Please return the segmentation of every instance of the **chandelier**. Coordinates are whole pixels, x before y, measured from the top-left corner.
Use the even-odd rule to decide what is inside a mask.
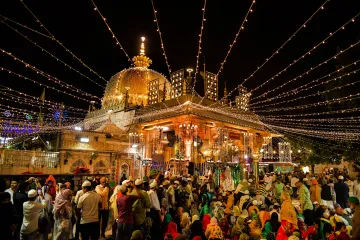
[[[273,159],[273,152],[272,141],[272,137],[264,137],[263,140],[264,140],[263,145],[260,151],[261,153],[261,158],[264,159]]]
[[[181,137],[185,138],[189,138],[197,135],[198,127],[196,124],[190,123],[183,123],[179,125],[179,132],[181,136]]]
[[[142,142],[143,138],[143,134],[142,133],[138,134],[137,132],[132,132],[130,133],[129,134],[129,145],[132,146],[130,147],[135,149],[140,145],[141,145],[143,141]]]
[[[292,151],[291,150],[291,146],[289,142],[280,142],[279,145],[279,161],[282,162],[291,162],[291,155]]]

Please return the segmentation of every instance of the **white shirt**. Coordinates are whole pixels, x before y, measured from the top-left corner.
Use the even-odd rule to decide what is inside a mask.
[[[38,229],[38,220],[40,213],[40,211],[46,207],[46,201],[42,199],[41,203],[34,201],[28,201],[23,203],[23,214],[24,212],[23,222],[21,228],[21,233],[28,234],[32,233]]]
[[[355,196],[359,198],[360,198],[360,184],[356,184],[358,185],[354,186],[354,196]]]
[[[156,210],[160,210],[158,211],[162,210],[160,208],[160,204],[157,194],[154,190],[151,189],[151,190],[147,192],[149,196],[149,198],[153,208]]]
[[[74,202],[77,206],[80,197],[84,195],[84,194],[83,190],[78,190],[80,191],[77,191],[74,201]]]
[[[88,223],[97,222],[99,221],[98,216],[99,207],[99,203],[101,203],[101,199],[100,195],[93,191],[88,191],[82,196],[80,198],[77,205],[77,208],[81,208],[81,217],[80,224],[84,224]]]
[[[291,187],[296,187],[296,183],[300,180],[298,178],[294,177],[292,177],[291,180]]]
[[[10,188],[8,189],[6,189],[5,192],[8,192],[10,195],[11,196],[10,200],[14,205],[13,200],[13,195],[14,191]]]

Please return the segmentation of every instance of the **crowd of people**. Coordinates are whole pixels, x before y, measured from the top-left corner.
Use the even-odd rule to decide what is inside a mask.
[[[11,181],[8,189],[1,189],[0,224],[1,239],[29,239],[57,239],[62,240],[73,239],[92,240],[96,239],[137,240],[161,240],[218,240],[233,239],[238,240],[257,239],[296,240],[294,239],[345,240],[360,239],[360,177],[353,181],[344,173],[325,172],[320,174],[288,173],[261,173],[257,179],[253,174],[235,184],[234,179],[227,173],[217,186],[211,172],[205,176],[191,175],[173,176],[168,172],[160,173],[133,180],[123,176],[116,187],[110,187],[106,178],[98,176],[85,180],[78,191],[74,191],[71,182],[57,183],[53,176],[49,176],[42,186],[34,176],[23,182]],[[226,168],[225,173],[230,171]]]

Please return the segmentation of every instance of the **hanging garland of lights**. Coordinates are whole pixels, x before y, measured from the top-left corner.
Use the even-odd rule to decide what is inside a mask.
[[[30,78],[24,76],[20,74],[14,72],[8,69],[1,67],[0,66],[0,70],[2,70],[8,72],[9,74],[13,74],[17,76],[26,80],[33,81],[31,82],[39,84],[39,86],[42,86],[48,89],[51,89],[56,91],[59,92],[63,93],[79,100],[82,100],[87,102],[91,102],[92,101],[81,97],[79,97],[70,93],[60,90],[48,85],[41,83]],[[50,80],[49,78],[48,80]]]
[[[15,90],[1,84],[0,85],[0,86],[4,88],[9,91],[17,93],[18,95],[12,95],[13,96],[19,98],[18,94],[24,96],[23,99],[25,99],[27,98],[30,99],[29,102],[32,99],[36,101],[43,101],[45,105],[46,104],[53,106],[53,105],[57,105],[61,104],[57,102],[53,102],[49,100],[43,99],[42,99],[39,97],[32,96],[28,94]],[[78,108],[70,106],[66,106],[66,108],[74,110],[81,112],[83,112],[87,113],[89,111],[87,110]],[[25,98],[24,97],[27,97]]]
[[[244,26],[245,24],[248,20],[248,15],[253,12],[253,5],[254,5],[256,1],[254,0],[253,0],[249,8],[241,25],[235,36],[234,40],[233,41],[230,45],[230,47],[224,59],[220,65],[220,67],[216,75],[218,76],[221,72],[223,70],[224,64],[225,64],[227,59],[230,54],[233,47],[234,46],[241,31],[244,30]]]
[[[13,20],[2,15],[0,15],[0,17],[4,18],[4,20],[9,21],[13,23],[17,24],[17,25],[29,30],[34,32],[38,34],[48,38],[52,40],[52,37],[40,32],[25,25],[19,23]]]
[[[55,82],[55,83],[60,85],[65,88],[69,89],[75,92],[82,94],[82,95],[98,99],[100,99],[100,98],[96,96],[85,92],[75,87],[70,84],[66,83],[65,82],[60,80],[55,77],[51,76],[51,75],[46,73],[35,67],[20,59],[16,57],[11,53],[4,50],[0,48],[1,51],[9,56],[13,57],[14,60],[22,63],[26,66],[24,67],[28,67],[37,73],[47,78],[47,80]]]
[[[12,27],[4,21],[0,20],[3,23],[11,29],[30,42],[39,48],[44,52],[51,56],[53,58],[57,61],[60,62],[70,69],[76,72],[85,78],[89,80],[97,85],[102,88],[104,89],[106,88],[102,85],[93,80],[79,71],[69,65],[65,62],[54,55],[53,54],[42,47],[35,42],[31,40],[31,39],[24,35],[16,29]]]
[[[272,106],[280,104],[287,103],[295,101],[304,99],[310,97],[318,96],[319,95],[344,88],[344,87],[353,86],[358,83],[360,83],[360,80],[340,86],[336,87],[326,90],[319,92],[319,91],[315,93],[304,96],[299,97],[294,99],[286,100],[281,102],[265,105],[260,106],[256,107],[254,107],[251,109],[264,108],[262,107]],[[306,105],[301,105],[304,106]],[[348,75],[347,73],[346,75]],[[298,105],[297,107],[299,107]]]
[[[102,14],[93,0],[91,0],[92,3],[94,7],[94,11],[98,12],[101,18],[105,24],[112,36],[112,38],[114,38],[116,42],[116,45],[118,45],[125,55],[126,56],[129,63],[133,64],[133,63],[129,56],[125,50],[122,46],[118,39],[115,35],[114,33],[107,22],[107,20]]]
[[[318,81],[324,78],[329,77],[334,74],[338,74],[339,72],[344,70],[346,68],[351,66],[356,65],[356,63],[360,61],[359,59],[358,61],[357,61],[346,66],[341,67],[341,69],[339,69],[331,73],[305,84],[301,86],[284,93],[283,93],[271,98],[267,98],[266,100],[258,101],[251,104],[248,106],[254,106],[263,103],[271,101],[277,99],[290,96],[295,95],[303,91],[315,88],[316,87],[334,81],[341,79],[346,76],[350,76],[352,74],[356,74],[359,69],[349,72],[337,77],[327,80],[306,88],[304,88],[312,83],[318,82],[320,82]],[[267,105],[260,105],[263,106],[271,106],[271,104]],[[276,105],[278,104],[277,102]]]
[[[285,86],[290,83],[295,81],[301,78],[305,75],[309,74],[309,72],[310,72],[325,64],[327,64],[330,60],[335,59],[340,55],[347,51],[356,46],[360,43],[360,41],[358,41],[354,44],[352,44],[347,48],[341,51],[335,55],[329,58],[323,62],[319,64],[314,67],[312,67],[306,72],[292,79],[277,87],[262,94],[252,99],[253,100],[263,97],[267,95],[272,92],[276,91],[276,90]],[[269,79],[271,80],[275,78],[278,74],[274,77]],[[255,91],[255,90],[256,89],[252,90]]]
[[[70,50],[64,46],[64,44],[59,41],[45,26],[40,20],[30,9],[24,2],[24,0],[22,0],[20,1],[29,12],[35,19],[38,24],[51,36],[52,40],[53,40],[63,48],[67,52],[72,55],[72,57],[76,59],[78,61],[91,72],[93,73],[101,79],[106,82],[107,82],[107,80],[101,76],[86,64]]]
[[[319,11],[324,9],[324,5],[330,0],[326,0],[308,19],[301,25],[301,27],[296,30],[279,48],[268,58],[266,58],[266,61],[259,67],[247,78],[239,85],[231,91],[228,94],[218,101],[218,103],[222,101],[225,98],[227,98],[232,95],[232,93],[238,89],[238,87],[242,86],[246,81],[254,76],[254,74],[258,71],[269,61],[284,48],[284,47],[300,30],[304,28],[304,24],[306,27],[306,25]]]
[[[196,82],[196,77],[198,73],[199,63],[199,59],[201,51],[202,36],[203,34],[204,24],[206,20],[205,15],[206,10],[206,6],[207,0],[204,0],[204,5],[202,9],[203,14],[202,15],[201,27],[200,31],[199,38],[198,50],[196,60],[196,65],[194,77],[194,81],[192,89],[192,93],[191,100],[191,102],[194,94]],[[204,74],[206,74],[205,71]]]

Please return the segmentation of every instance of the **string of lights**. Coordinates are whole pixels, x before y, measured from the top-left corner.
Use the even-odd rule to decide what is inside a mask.
[[[102,88],[104,89],[106,88],[102,85],[93,80],[76,69],[72,67],[65,62],[54,55],[53,54],[42,47],[35,42],[31,40],[31,39],[24,35],[16,29],[12,27],[4,21],[0,20],[3,23],[21,36],[23,37],[30,42],[39,48],[44,52],[51,56],[53,58],[57,61],[60,62],[70,69],[74,71],[83,77],[89,80],[97,85]]]
[[[343,124],[324,124],[320,122],[315,123],[309,122],[306,123],[302,122],[286,122],[285,120],[281,121],[275,121],[267,119],[268,120],[262,122],[265,122],[270,123],[275,125],[277,124],[281,124],[289,126],[302,126],[307,127],[311,126],[318,127],[328,127],[333,128],[331,127],[342,128],[354,128],[359,129],[360,126],[347,123],[348,122],[343,122]],[[339,123],[338,121],[337,123]]]
[[[4,89],[1,90],[7,89],[6,90],[19,94],[14,96],[18,97],[18,95],[21,95],[28,98],[39,101],[43,101],[46,105],[47,102],[48,104],[53,106],[55,105],[59,105],[62,103],[53,102],[49,100],[43,99],[39,98],[41,97],[36,97],[19,91],[15,90],[1,84],[0,85],[0,86],[4,88]],[[66,108],[82,112],[88,112],[88,110],[83,109],[70,106],[69,106],[64,107]]]
[[[196,78],[196,76],[198,73],[199,63],[199,59],[201,51],[202,36],[203,34],[204,24],[206,20],[205,15],[206,10],[206,6],[207,0],[204,0],[204,5],[202,9],[202,16],[201,27],[199,36],[198,53],[197,51],[196,63],[195,74],[194,78]],[[195,87],[195,82],[197,81],[194,81],[194,85],[193,90]]]
[[[358,44],[360,43],[360,41],[358,41],[354,44],[352,44],[347,48],[343,50],[342,50],[333,56],[326,60],[320,63],[314,67],[312,67],[300,75],[286,82],[278,87],[275,88],[257,97],[253,98],[252,99],[252,100],[257,99],[263,96],[265,96],[265,94],[267,94],[276,90],[283,87],[291,82],[296,81],[296,80],[301,78],[305,75],[307,75],[312,71],[323,65],[328,63],[330,60],[335,59],[340,55],[344,53],[354,47]],[[214,103],[210,105],[210,107],[216,104],[217,103]],[[224,108],[224,106],[219,106],[222,108]],[[356,65],[356,62],[353,64]],[[230,106],[230,108],[228,107],[230,110],[231,108]],[[328,76],[330,75],[325,75]]]
[[[76,99],[81,100],[88,102],[90,102],[90,100],[80,97],[77,96],[72,94],[65,91],[60,90],[48,85],[41,83],[30,78],[29,78],[17,73],[5,68],[1,67],[0,66],[0,70],[2,70],[14,75],[18,76],[18,77],[23,79],[28,80],[34,83],[39,84],[39,86],[45,87],[47,89],[51,89],[60,93],[63,93],[72,97]]]
[[[355,20],[360,14],[359,12],[357,15],[352,18],[332,33],[330,33],[328,37],[327,37],[321,41],[307,52],[295,60],[291,63],[285,68],[258,86],[249,92],[251,92],[251,93],[257,90],[262,87],[269,82],[279,76],[284,72],[297,63],[302,59],[303,59],[308,55],[312,55],[310,54],[321,45],[327,44],[326,43],[326,41],[332,37],[338,32],[345,29],[345,26],[351,23],[355,22]],[[255,99],[268,94],[268,93],[272,91],[268,91],[255,98],[253,99]],[[356,45],[358,42],[355,44]]]
[[[299,123],[304,122],[315,122],[324,123],[322,122],[329,123],[337,123],[342,122],[347,123],[356,122],[360,122],[360,116],[341,117],[335,118],[316,118],[308,119],[310,118],[302,119],[295,119],[283,118],[269,117],[261,116],[262,121],[266,121],[285,122],[295,122]]]
[[[268,109],[264,110],[256,110],[256,112],[269,112],[284,111],[300,109],[305,109],[313,107],[317,107],[325,105],[328,105],[336,103],[340,103],[346,101],[350,101],[356,99],[358,99],[360,95],[360,93],[356,93],[358,94],[353,94],[345,97],[335,98],[335,99],[318,102],[312,103],[313,104],[298,105],[293,107],[275,108]]]
[[[16,57],[11,53],[4,50],[0,48],[1,51],[9,56],[13,57],[14,60],[22,63],[26,66],[24,67],[28,67],[37,73],[43,76],[48,80],[53,82],[63,87],[73,91],[77,93],[79,93],[84,96],[95,98],[100,100],[100,98],[94,95],[88,93],[82,90],[77,88],[72,85],[58,79],[58,78],[51,76],[51,75],[44,72],[32,65]]]
[[[2,15],[0,15],[4,20],[9,21],[13,23],[17,24],[17,25],[29,30],[34,32],[38,34],[48,38],[52,40],[52,37],[40,32],[25,25],[19,23],[13,20]]]
[[[312,116],[329,115],[333,114],[350,113],[360,111],[360,108],[352,108],[348,109],[336,110],[324,112],[310,113],[298,114],[294,114],[276,115],[269,115],[265,117],[297,117]]]
[[[102,14],[93,0],[91,0],[92,3],[94,7],[94,11],[97,11],[99,14],[101,18],[105,24],[112,36],[112,38],[114,38],[116,42],[116,46],[117,44],[123,52],[127,58],[129,63],[133,64],[132,61],[127,53],[114,33],[107,22],[107,20]]]
[[[268,124],[285,127],[292,127],[296,126],[297,127],[301,127],[301,129],[323,130],[330,130],[348,132],[348,131],[355,132],[360,132],[359,127],[360,129],[360,126],[358,125],[323,125],[323,124],[319,126],[318,124],[303,124],[305,123],[299,124],[297,125],[293,123],[288,123],[284,122],[278,123],[279,122],[275,123],[266,123]]]
[[[202,9],[202,16],[201,27],[200,31],[199,38],[198,50],[196,58],[196,65],[194,77],[194,81],[191,91],[192,89],[192,93],[191,100],[192,102],[193,94],[194,96],[196,81],[197,83],[196,77],[198,73],[199,63],[199,59],[201,51],[202,36],[203,34],[204,24],[206,20],[205,15],[206,10],[206,6],[207,0],[204,0],[204,5]],[[206,74],[205,71],[204,74]]]
[[[334,71],[321,77],[311,81],[311,82],[302,85],[298,87],[283,93],[281,93],[271,98],[268,98],[264,100],[254,102],[254,103],[248,105],[251,106],[255,106],[262,103],[269,102],[273,100],[298,94],[299,93],[306,90],[312,89],[318,86],[334,81],[341,79],[346,76],[357,73],[357,70],[350,72],[346,73],[342,75],[314,85],[307,88],[304,87],[306,87],[313,83],[319,82],[319,80],[332,76],[333,74],[337,74],[341,71],[345,70],[347,68],[357,64],[360,60],[358,60],[354,62],[345,66],[342,66],[341,68]]]
[[[227,59],[230,54],[233,47],[234,46],[241,31],[244,30],[244,26],[245,24],[248,20],[248,15],[253,12],[253,5],[254,5],[256,1],[254,0],[253,0],[249,8],[241,25],[235,36],[234,40],[230,45],[230,47],[224,59],[220,65],[220,67],[217,73],[217,77],[220,74],[223,69],[224,65],[225,64]]]
[[[41,102],[37,102],[32,100],[27,100],[30,102],[17,100],[14,98],[18,98],[15,96],[9,96],[9,94],[5,93],[0,91],[0,94],[11,97],[11,98],[0,97],[0,99],[8,101],[15,102],[21,104],[30,106],[35,107],[49,109],[53,109],[54,106],[50,105],[51,106],[45,106],[48,104],[42,104]],[[81,113],[79,112],[68,110],[68,112],[72,112],[71,113],[84,115],[86,113],[81,112]],[[57,106],[59,106],[58,104]]]
[[[360,140],[360,133],[353,133],[355,132],[350,133],[335,131],[329,131],[309,130],[297,128],[291,128],[278,126],[266,124],[267,127],[270,127],[274,129],[279,129],[285,131],[283,132],[288,132],[297,134],[302,135],[316,137],[325,139],[342,140]]]
[[[265,62],[256,69],[253,73],[240,84],[221,99],[218,102],[222,101],[223,99],[228,97],[241,86],[247,81],[254,76],[255,73],[257,72],[268,62],[277,54],[279,54],[280,50],[282,50],[288,42],[292,40],[298,32],[306,26],[306,25],[319,11],[324,9],[324,5],[330,0],[325,0],[325,1],[301,26],[274,52],[269,58],[266,58]]]
[[[329,146],[330,147],[335,147],[339,145],[337,144],[332,144],[328,141],[327,143],[321,142],[315,140],[311,140],[307,138],[306,137],[306,141],[302,136],[298,136],[294,134],[289,133],[285,134],[288,135],[285,137],[289,138],[289,136],[293,138],[294,139],[299,140],[299,138],[301,142],[307,143],[310,145],[316,145],[321,147],[325,147],[324,150],[328,152],[332,152],[329,150],[327,150]],[[353,147],[349,146],[342,145],[341,147],[344,148],[357,152],[357,149]],[[282,133],[280,132],[279,132],[277,133]]]
[[[166,64],[169,72],[169,74],[171,74],[171,70],[165,50],[163,42],[162,36],[159,25],[157,16],[157,12],[155,8],[155,6],[153,0],[151,0],[153,12],[154,14],[154,21],[156,24],[157,31],[160,39],[161,46],[162,52],[163,50],[163,55],[165,59]]]
[[[344,87],[353,86],[358,83],[360,82],[360,80],[353,82],[340,86],[336,87],[326,90],[319,92],[321,91],[319,91],[315,93],[304,96],[303,96],[293,99],[286,100],[279,102],[271,104],[259,106],[257,107],[253,107],[252,109],[262,108],[265,107],[277,105],[285,103],[293,102],[299,100],[303,100],[303,99],[316,96],[333,91],[334,90],[338,90],[344,88]],[[355,73],[360,69],[356,69],[358,70],[354,71]],[[338,77],[337,79],[342,79]],[[349,74],[344,74],[347,75]],[[334,80],[333,78],[332,80]]]
[[[38,24],[51,36],[52,40],[53,40],[58,44],[67,52],[74,58],[78,61],[91,72],[104,81],[107,82],[107,80],[101,76],[95,71],[86,64],[70,50],[64,46],[64,44],[57,39],[45,26],[40,20],[30,9],[24,2],[23,0],[19,0],[28,11],[35,19]]]
[[[302,129],[298,130],[299,129],[285,128],[287,127],[271,126],[267,125],[267,127],[271,129],[271,130],[286,136],[290,135],[291,133],[297,135],[308,137],[310,136],[313,138],[317,138],[335,141],[357,141],[359,138],[359,133],[351,134],[337,132],[333,132],[330,134],[325,135],[321,135],[322,132],[328,132],[326,131],[306,130]]]

